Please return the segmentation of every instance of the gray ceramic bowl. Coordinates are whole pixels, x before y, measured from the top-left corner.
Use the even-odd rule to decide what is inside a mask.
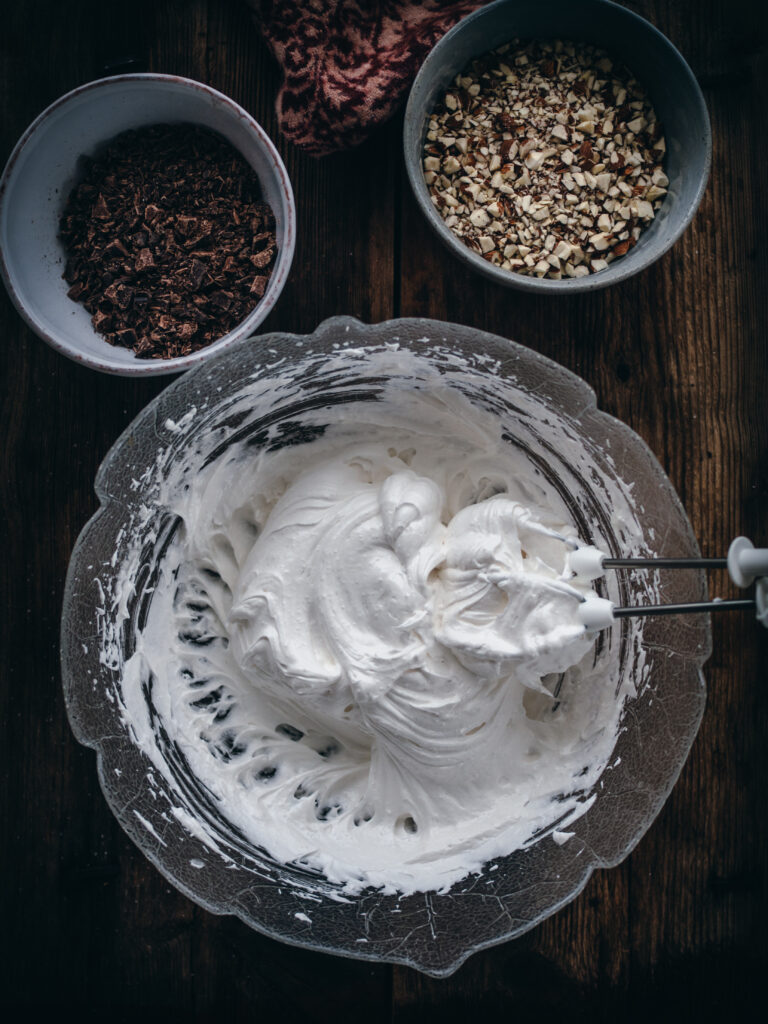
[[[692,71],[675,47],[652,24],[625,8],[606,0],[500,0],[466,17],[439,41],[422,66],[411,90],[405,116],[404,153],[408,176],[419,206],[437,235],[465,265],[500,284],[528,291],[561,294],[595,290],[629,278],[655,261],[672,246],[691,221],[701,199],[708,177],[711,159],[711,134],[706,104]],[[599,46],[627,64],[647,90],[665,134],[667,147],[665,169],[670,181],[668,193],[652,225],[642,235],[637,245],[625,256],[616,260],[604,271],[581,278],[555,280],[532,278],[496,267],[465,246],[445,224],[431,202],[422,169],[422,149],[428,117],[446,86],[471,60],[515,38],[582,41]]]
[[[286,169],[266,132],[246,111],[224,95],[199,82],[170,75],[132,74],[101,79],[78,88],[55,101],[33,122],[16,145],[0,180],[0,272],[12,300],[30,328],[60,353],[101,372],[132,376],[150,376],[179,372],[197,364],[236,341],[252,334],[272,309],[286,281],[293,256],[296,232],[295,202]],[[212,128],[231,142],[257,172],[264,197],[275,214],[279,253],[263,299],[237,327],[207,347],[186,356],[165,360],[137,358],[131,350],[110,345],[93,328],[86,310],[67,296],[68,284],[61,278],[66,256],[58,236],[58,224],[63,205],[78,176],[78,160],[123,131],[147,124],[188,122]]]

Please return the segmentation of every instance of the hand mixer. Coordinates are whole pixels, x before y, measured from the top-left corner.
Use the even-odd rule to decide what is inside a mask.
[[[604,575],[607,570],[636,569],[703,569],[726,568],[733,582],[742,589],[756,584],[755,597],[724,600],[716,598],[711,601],[674,604],[618,607],[610,600],[594,596],[583,601],[579,609],[579,617],[588,631],[599,631],[610,627],[616,619],[629,616],[668,615],[755,608],[757,620],[768,629],[768,548],[756,548],[747,537],[737,537],[731,544],[726,558],[613,558],[591,546],[583,546],[571,552],[569,565],[575,576],[589,582]]]

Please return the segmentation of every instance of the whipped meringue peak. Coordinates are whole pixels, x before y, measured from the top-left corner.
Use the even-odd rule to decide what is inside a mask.
[[[179,524],[163,555],[149,609],[123,673],[124,711],[138,742],[161,771],[165,771],[155,732],[158,719],[229,822],[279,863],[307,865],[352,892],[369,885],[403,893],[444,888],[485,864],[577,819],[592,803],[591,791],[613,752],[626,691],[616,687],[616,652],[585,629],[579,608],[594,593],[591,583],[570,571],[570,554],[582,544],[562,495],[521,449],[505,438],[498,419],[437,379],[429,389],[387,388],[377,402],[337,404],[304,412],[304,425],[316,428],[307,442],[254,448],[243,440],[210,457],[203,444],[191,445],[184,470],[162,482],[163,503]],[[148,715],[144,696],[151,676],[153,709]]]

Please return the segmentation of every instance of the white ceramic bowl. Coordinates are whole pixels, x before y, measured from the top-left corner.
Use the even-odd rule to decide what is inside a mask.
[[[175,76],[155,74],[128,74],[93,81],[61,97],[38,116],[16,145],[0,179],[0,272],[13,302],[31,329],[59,352],[96,370],[130,376],[151,376],[183,371],[253,333],[272,309],[286,281],[294,253],[296,230],[295,200],[285,166],[266,132],[242,107],[205,84]],[[66,258],[58,234],[59,219],[68,194],[78,178],[78,161],[118,134],[147,124],[188,122],[211,128],[229,140],[256,171],[264,197],[274,212],[279,253],[263,299],[237,327],[208,346],[186,356],[165,360],[137,358],[131,350],[110,345],[92,327],[88,311],[67,296],[68,286],[62,276]]]

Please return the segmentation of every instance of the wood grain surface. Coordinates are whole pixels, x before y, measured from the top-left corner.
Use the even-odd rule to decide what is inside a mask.
[[[714,652],[705,669],[710,696],[703,724],[672,797],[634,853],[617,869],[596,872],[579,899],[522,938],[476,955],[448,980],[431,980],[409,969],[351,961],[283,946],[253,932],[235,918],[210,916],[168,885],[119,828],[98,789],[94,754],[76,744],[65,717],[58,659],[58,631],[65,571],[76,536],[96,507],[92,483],[100,460],[124,427],[165,384],[100,376],[60,357],[28,330],[4,293],[0,297],[2,561],[0,601],[2,723],[0,801],[0,1006],[34,1021],[62,1010],[111,1021],[244,1019],[310,1022],[364,1018],[367,1023],[478,1018],[601,1021],[737,1019],[762,995],[768,954],[768,638],[747,614],[714,619]],[[264,330],[312,331],[323,318],[346,312],[370,322],[401,315],[423,315],[472,325],[514,338],[574,369],[594,387],[600,407],[627,422],[654,450],[686,506],[704,554],[720,555],[739,532],[768,545],[768,4],[741,0],[637,0],[627,5],[653,21],[683,51],[702,85],[712,118],[715,157],[708,190],[692,226],[669,254],[643,274],[606,292],[554,300],[503,290],[469,274],[445,252],[421,220],[404,178],[398,117],[355,152],[314,161],[279,140],[273,110],[279,75],[241,0],[5,0],[0,7],[0,160],[5,161],[21,132],[45,106],[127,52],[146,58],[151,70],[187,75],[209,83],[245,106],[278,142],[295,187],[300,230],[291,278]],[[732,591],[723,573],[712,575],[712,590],[725,596]]]

